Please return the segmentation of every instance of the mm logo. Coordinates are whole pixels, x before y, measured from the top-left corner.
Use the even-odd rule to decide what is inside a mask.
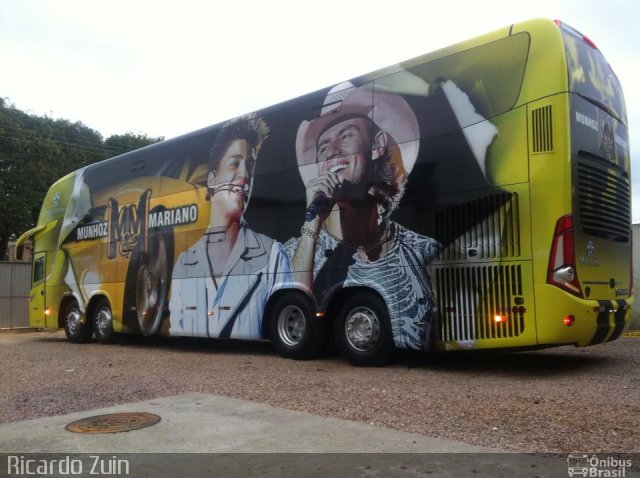
[[[150,205],[151,189],[147,189],[141,196],[137,205],[131,204],[120,209],[117,200],[110,198],[107,205],[109,246],[107,254],[110,259],[116,258],[116,244],[120,243],[119,251],[122,256],[127,257],[139,243],[143,252],[147,251],[148,223],[148,213]]]
[[[607,159],[612,160],[616,158],[615,143],[612,122],[609,120],[604,122],[600,132],[599,133],[599,146],[601,150],[604,154]]]

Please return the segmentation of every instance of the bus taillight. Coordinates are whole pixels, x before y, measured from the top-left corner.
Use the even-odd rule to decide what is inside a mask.
[[[555,285],[579,297],[582,297],[581,287],[577,276],[575,258],[574,247],[573,220],[571,215],[567,215],[562,217],[557,221],[552,244],[548,270],[548,283]]]
[[[593,48],[594,49],[598,49],[598,48],[594,42],[588,37],[585,35],[582,36],[583,41]]]

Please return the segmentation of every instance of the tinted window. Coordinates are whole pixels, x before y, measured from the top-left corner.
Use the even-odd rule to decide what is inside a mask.
[[[530,41],[529,34],[520,33],[493,42],[416,66],[408,66],[407,70],[421,78],[431,85],[436,85],[448,80],[452,81],[461,89],[467,93],[477,112],[485,118],[490,118],[510,110],[517,101],[524,76]]]
[[[44,279],[45,271],[45,256],[41,256],[36,258],[33,265],[33,284],[38,283]]]
[[[569,84],[570,90],[575,92],[613,112],[622,122],[626,123],[626,113],[623,94],[620,84],[612,69],[600,51],[592,47],[574,32],[563,27],[563,35],[567,57]]]

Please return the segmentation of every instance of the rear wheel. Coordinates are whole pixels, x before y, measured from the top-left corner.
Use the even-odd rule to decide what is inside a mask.
[[[64,322],[64,328],[67,339],[74,343],[85,343],[91,340],[93,332],[92,326],[90,320],[83,316],[76,300],[72,299],[63,306],[62,315]]]
[[[284,357],[301,360],[312,358],[323,352],[326,345],[327,333],[327,326],[325,322],[316,318],[311,304],[308,298],[299,293],[288,293],[278,298],[270,315],[270,338],[277,352]]]
[[[391,361],[394,351],[393,339],[388,312],[385,304],[380,297],[370,292],[360,291],[352,295],[344,304],[338,318],[334,323],[334,333],[338,347],[342,356],[355,365],[368,366],[380,366],[385,365]]]
[[[140,262],[136,288],[136,307],[139,326],[143,335],[153,335],[159,331],[165,310],[170,274],[170,262],[169,251],[170,247],[167,241],[167,235],[158,230],[150,231],[149,244],[149,251]]]
[[[113,329],[113,318],[111,309],[107,300],[103,298],[98,301],[94,310],[93,317],[94,331],[97,341],[104,344],[108,344],[115,343],[117,336]]]
[[[168,296],[168,290],[172,272],[174,248],[172,226],[163,226],[149,230],[147,241],[140,241],[132,252],[127,271],[123,301],[122,319],[124,327],[133,331],[138,331],[144,335],[153,335],[159,333],[164,318],[167,314]],[[151,214],[161,213],[165,210],[164,206],[157,206],[152,210]]]

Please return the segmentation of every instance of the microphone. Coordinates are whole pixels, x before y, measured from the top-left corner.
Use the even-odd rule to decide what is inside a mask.
[[[306,222],[310,222],[320,213],[326,214],[332,209],[333,203],[327,196],[324,192],[318,191],[314,196],[311,202],[307,208],[304,217]]]
[[[319,213],[328,214],[331,210],[335,202],[346,199],[353,195],[357,190],[356,186],[351,182],[345,179],[334,194],[334,199],[329,199],[325,193],[321,191],[316,192],[311,202],[307,208],[304,217],[306,222],[311,222]]]
[[[250,187],[248,183],[246,183],[242,186],[237,186],[232,187],[232,191],[242,195],[248,196]]]
[[[219,185],[212,188],[214,193],[220,192],[227,191],[248,196],[250,188],[249,184],[245,183],[243,186],[237,185],[232,182],[224,182]]]

